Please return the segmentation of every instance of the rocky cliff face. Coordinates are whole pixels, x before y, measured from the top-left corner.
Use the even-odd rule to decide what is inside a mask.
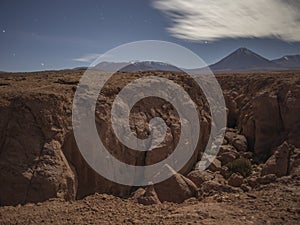
[[[96,192],[113,194],[118,196],[127,197],[137,188],[116,184],[109,181],[99,175],[87,165],[77,148],[72,132],[71,121],[71,111],[73,95],[82,71],[76,71],[55,71],[24,74],[0,74],[1,85],[0,92],[0,205],[13,205],[29,202],[39,202],[50,198],[77,199]],[[228,135],[224,142],[223,150],[218,157],[221,163],[216,165],[212,170],[222,174],[204,182],[203,188],[234,191],[231,187],[226,186],[228,175],[224,166],[240,157],[247,158],[253,158],[252,154],[264,161],[276,151],[276,147],[284,141],[300,148],[299,136],[300,90],[300,73],[289,73],[279,74],[272,74],[261,74],[219,75],[218,78],[224,91],[228,112],[228,126],[238,128],[232,131],[236,136]],[[120,77],[111,80],[99,98],[96,113],[97,127],[101,139],[115,157],[133,165],[150,165],[163,159],[172,152],[178,141],[180,125],[176,112],[171,105],[164,101],[156,99],[149,99],[140,102],[132,109],[130,123],[132,131],[139,137],[145,137],[149,131],[147,123],[152,117],[159,116],[166,120],[168,127],[165,141],[155,150],[147,154],[130,150],[121,144],[115,136],[109,122],[111,105],[115,96],[122,87],[140,75],[135,75],[123,73]],[[206,100],[193,81],[179,74],[170,74],[161,72],[157,75],[169,77],[185,88],[198,107],[198,112],[201,117],[201,131],[198,145],[194,155],[184,168],[180,172],[185,175],[189,173],[200,159],[208,138],[210,127],[210,118]],[[184,192],[189,196],[198,195],[194,182],[176,173],[172,178],[158,185],[154,185],[160,202],[166,200],[181,202],[185,199],[176,199],[166,194],[166,189],[173,185],[179,193]],[[288,157],[293,157],[293,165],[297,165],[298,159],[296,155],[291,153]],[[188,186],[180,185],[180,180]],[[241,176],[237,175],[230,179]]]
[[[44,91],[33,85],[35,82],[39,83],[39,78],[34,77],[28,81],[27,75],[22,76],[4,75],[5,78],[10,84],[1,90],[0,125],[1,129],[0,134],[1,151],[0,163],[1,173],[0,171],[1,188],[0,200],[1,204],[12,204],[42,201],[56,196],[68,199],[74,199],[76,195],[76,181],[75,176],[66,159],[62,149],[62,145],[67,131],[67,127],[70,123],[71,111],[66,108],[70,103],[63,92],[59,93]],[[51,81],[43,81],[49,85],[51,85]],[[42,76],[41,79],[46,78]]]
[[[300,86],[299,73],[286,72],[280,73],[260,74],[228,75],[219,77],[220,82],[225,92],[225,96],[230,96],[227,105],[230,113],[234,112],[234,115],[229,118],[230,123],[229,125],[238,127],[239,131],[247,137],[250,149],[261,156],[265,154],[268,156],[272,151],[272,149],[280,144],[285,140],[296,146],[300,146],[299,137],[300,133],[299,128],[300,122],[299,118],[300,108]]]

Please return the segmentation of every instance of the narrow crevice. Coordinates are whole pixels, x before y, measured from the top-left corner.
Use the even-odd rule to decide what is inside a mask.
[[[290,173],[291,165],[291,158],[290,160],[291,155],[291,151],[290,149],[288,156],[288,160],[286,173],[285,173],[287,177]]]
[[[6,142],[7,136],[7,134],[8,126],[11,121],[11,116],[7,121],[6,126],[5,124],[3,134],[0,140],[2,139],[3,140],[1,144],[0,145],[0,158],[1,156],[1,155],[4,150],[4,146]]]
[[[78,172],[76,167],[72,162],[67,159],[65,155],[64,155],[66,159],[68,164],[70,164],[67,166],[69,166],[74,176],[74,178],[75,184],[74,182],[75,188],[75,192],[76,194],[74,196],[76,200],[80,199],[78,195],[79,182],[78,177]],[[63,150],[62,153],[63,154],[64,154]]]
[[[284,123],[282,115],[282,112],[281,99],[279,95],[277,95],[277,99],[278,109],[280,124],[280,132],[284,131],[285,129]]]
[[[65,134],[65,136],[63,142],[61,146],[61,151],[65,158],[67,163],[71,170],[74,176],[75,193],[77,193],[74,196],[76,200],[82,199],[83,197],[80,191],[82,187],[81,184],[82,182],[80,176],[79,178],[80,170],[81,168],[75,163],[73,158],[72,157],[76,149],[75,145],[76,147],[77,145],[75,139],[73,139],[74,135],[72,132]],[[79,151],[78,154],[80,154]]]
[[[34,177],[37,169],[38,168],[38,164],[40,161],[42,155],[43,149],[43,144],[40,148],[40,152],[39,153],[38,158],[34,164],[33,168],[32,175],[29,181],[26,192],[25,193],[24,201],[21,203],[25,204],[27,201],[28,196],[32,183]],[[40,126],[39,125],[38,121],[35,115],[31,109],[31,108],[26,105],[25,104],[24,108],[27,109],[32,116],[34,121],[36,125],[40,130],[42,135],[42,139],[43,139],[42,143],[45,143],[46,138]]]

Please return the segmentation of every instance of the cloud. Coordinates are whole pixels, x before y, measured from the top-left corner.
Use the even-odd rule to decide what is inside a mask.
[[[91,62],[98,58],[98,57],[102,55],[103,54],[96,54],[92,53],[94,54],[87,54],[79,58],[76,58],[72,59],[73,61],[82,62]]]
[[[300,5],[299,0],[187,0],[154,0],[153,6],[166,14],[172,21],[172,25],[167,30],[174,36],[178,38],[197,41],[212,41],[225,38],[248,38],[252,37],[261,38],[275,37],[287,41],[295,42],[300,41]]]

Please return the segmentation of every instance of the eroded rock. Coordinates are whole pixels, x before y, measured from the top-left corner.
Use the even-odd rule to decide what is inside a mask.
[[[228,182],[228,184],[231,186],[235,187],[239,187],[243,184],[243,180],[244,180],[243,176],[242,176],[238,174],[234,173],[229,177]]]
[[[173,173],[173,176],[166,180],[160,183],[154,185],[156,191],[159,198],[161,202],[167,201],[171,202],[180,203],[184,202],[188,198],[197,196],[198,189],[197,187],[191,180],[180,174],[175,172],[172,168],[168,167],[165,168],[168,169]]]
[[[257,182],[260,184],[268,184],[273,182],[276,181],[277,177],[275,174],[267,174],[269,175],[265,175],[257,178]]]
[[[147,186],[144,190],[143,188],[139,188],[134,194],[132,198],[134,200],[141,204],[146,205],[159,204],[161,203],[158,197],[153,185],[149,185],[151,186]]]
[[[197,187],[201,187],[202,184],[207,181],[214,179],[214,173],[211,172],[207,170],[203,171],[197,170],[192,170],[187,176],[187,178],[191,180]]]
[[[288,174],[289,161],[290,153],[292,149],[292,145],[291,147],[287,142],[284,142],[283,144],[278,147],[274,153],[267,161],[261,171],[262,176],[270,174],[274,174],[278,177],[280,177],[284,176]]]

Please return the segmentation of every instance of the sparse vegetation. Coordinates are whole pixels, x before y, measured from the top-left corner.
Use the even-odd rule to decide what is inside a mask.
[[[227,164],[229,171],[227,175],[228,177],[233,173],[239,173],[244,177],[248,177],[251,173],[252,169],[250,160],[245,158],[241,157]]]

